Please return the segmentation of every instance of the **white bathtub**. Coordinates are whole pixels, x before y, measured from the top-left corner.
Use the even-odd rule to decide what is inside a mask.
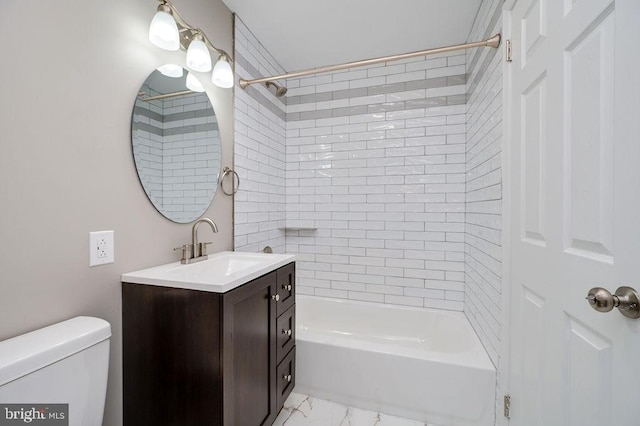
[[[356,407],[414,419],[443,426],[456,425],[490,426],[494,424],[494,409],[496,372],[479,340],[463,313],[305,296],[298,296],[296,301],[297,343],[296,392]]]

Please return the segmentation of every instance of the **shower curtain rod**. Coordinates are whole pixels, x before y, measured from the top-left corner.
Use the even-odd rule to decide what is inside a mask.
[[[490,38],[482,41],[481,41],[436,48],[413,52],[370,59],[329,66],[321,67],[278,75],[249,80],[243,79],[238,80],[241,88],[246,89],[249,85],[258,83],[269,82],[289,78],[301,77],[307,75],[330,72],[345,69],[351,68],[410,58],[418,56],[449,52],[471,48],[480,47],[487,47],[498,48],[501,40],[501,34],[499,33]]]
[[[186,91],[181,91],[164,94],[141,98],[142,101],[150,102],[151,101],[163,99],[173,97],[181,96],[190,94],[195,93],[197,93],[191,90],[184,90]],[[140,92],[139,91],[138,96],[143,96],[147,94],[144,92]]]

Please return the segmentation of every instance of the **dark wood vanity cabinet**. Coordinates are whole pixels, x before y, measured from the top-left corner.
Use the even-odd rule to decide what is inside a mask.
[[[223,294],[193,290],[147,285],[123,283],[123,382],[125,426],[154,425],[207,425],[248,426],[271,425],[295,384],[295,265],[291,263]]]

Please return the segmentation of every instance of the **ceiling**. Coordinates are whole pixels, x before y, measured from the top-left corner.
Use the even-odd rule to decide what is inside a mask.
[[[228,7],[237,14],[266,48],[287,71],[292,71],[432,48],[466,42],[481,0],[322,0],[318,1],[298,0],[223,0]]]

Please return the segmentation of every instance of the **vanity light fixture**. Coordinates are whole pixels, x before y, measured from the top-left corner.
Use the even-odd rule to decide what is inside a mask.
[[[213,70],[212,77],[212,82],[217,86],[223,88],[229,88],[233,87],[234,83],[234,77],[233,72],[229,63],[229,57],[225,54],[221,54]]]
[[[201,83],[200,82],[192,73],[188,73],[187,75],[186,82],[186,87],[190,90],[194,92],[204,92],[205,90]]]
[[[209,72],[212,68],[211,57],[207,48],[203,40],[202,33],[196,33],[187,50],[186,63],[189,68],[195,71],[202,72]]]
[[[162,4],[158,6],[157,11],[152,20],[149,30],[149,39],[156,46],[169,51],[177,51],[180,47],[180,37],[178,28],[176,22],[172,16],[171,10],[167,5]]]
[[[150,26],[149,39],[155,45],[166,50],[176,50],[180,49],[187,52],[186,65],[194,71],[207,72],[211,70],[211,58],[209,50],[218,55],[218,60],[213,68],[212,81],[216,86],[223,88],[231,88],[234,84],[234,75],[230,65],[231,59],[227,52],[214,46],[203,32],[198,28],[193,27],[186,23],[171,3],[167,0],[159,0],[160,4]]]
[[[174,64],[168,64],[158,67],[157,69],[159,72],[168,77],[175,78],[179,78],[183,76],[183,69],[181,66]]]

